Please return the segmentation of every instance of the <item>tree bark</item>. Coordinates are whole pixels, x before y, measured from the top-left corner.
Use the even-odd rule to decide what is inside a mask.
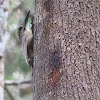
[[[34,40],[34,57],[33,78],[33,100],[100,100],[100,4],[99,0],[35,0],[36,8],[35,7],[36,12],[35,17]]]
[[[6,45],[9,38],[9,33],[8,33],[6,28],[7,26],[7,22],[8,12],[9,0],[0,0],[0,100],[4,100],[4,54]]]

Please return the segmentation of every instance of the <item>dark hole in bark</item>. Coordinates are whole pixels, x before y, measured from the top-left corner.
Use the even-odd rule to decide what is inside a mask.
[[[60,62],[59,58],[60,60],[59,55],[57,52],[53,52],[55,53],[52,53],[52,63],[53,67],[58,67],[60,63]]]

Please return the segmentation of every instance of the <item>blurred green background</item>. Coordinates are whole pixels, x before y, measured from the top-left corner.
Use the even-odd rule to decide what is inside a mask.
[[[8,31],[9,31],[11,35],[10,34],[10,39],[7,46],[5,57],[5,80],[14,81],[20,81],[27,80],[31,80],[31,71],[30,67],[26,64],[23,54],[21,44],[18,38],[17,31],[18,27],[24,19],[26,14],[29,10],[33,13],[32,14],[34,13],[34,0],[9,0],[9,7],[8,24]],[[26,95],[22,96],[17,92],[21,92],[18,90],[18,86],[8,86],[9,91],[11,92],[15,99],[16,100],[27,100],[27,97],[30,100],[29,97],[32,98],[32,90],[29,94],[27,93]],[[12,100],[9,97],[9,96],[5,90],[5,99],[3,100]],[[31,19],[29,19],[29,25],[31,28]]]

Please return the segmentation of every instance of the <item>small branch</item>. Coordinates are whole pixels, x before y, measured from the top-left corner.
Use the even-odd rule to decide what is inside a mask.
[[[22,84],[27,84],[32,83],[32,80],[27,80],[25,81],[17,81],[19,82],[11,81],[5,81],[5,87],[4,88],[8,94],[11,99],[11,100],[15,100],[13,96],[9,90],[8,91],[7,85],[10,85],[19,86]],[[19,95],[20,93],[20,87],[19,88]]]
[[[16,86],[20,84],[23,84],[32,83],[32,80],[28,80],[24,81],[20,81],[18,82],[12,81],[5,81],[5,85],[16,85]]]
[[[9,96],[11,100],[15,100],[14,97],[6,86],[4,87],[6,88],[4,88]]]

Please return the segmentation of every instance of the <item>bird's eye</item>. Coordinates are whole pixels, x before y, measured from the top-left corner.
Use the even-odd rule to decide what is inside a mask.
[[[19,27],[19,30],[23,29],[21,28],[23,27]]]

